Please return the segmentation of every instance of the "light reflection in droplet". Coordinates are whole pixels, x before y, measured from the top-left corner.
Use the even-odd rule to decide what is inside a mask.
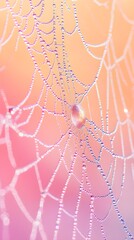
[[[85,118],[85,113],[81,106],[76,104],[74,104],[71,109],[71,118],[72,122],[75,127],[80,128],[85,124],[86,116]]]

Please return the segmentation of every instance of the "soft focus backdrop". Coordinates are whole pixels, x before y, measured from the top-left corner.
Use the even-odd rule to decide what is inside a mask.
[[[134,210],[133,205],[134,197],[134,98],[134,0],[114,0],[110,1],[86,0],[59,0],[51,1],[27,0],[23,1],[1,0],[0,5],[0,148],[0,239],[5,240],[51,239],[66,240],[74,239],[78,240],[85,239],[99,240],[103,239],[112,240],[134,239]],[[81,129],[77,129],[71,122],[71,108],[72,104],[80,104],[85,111],[86,119],[85,125]]]

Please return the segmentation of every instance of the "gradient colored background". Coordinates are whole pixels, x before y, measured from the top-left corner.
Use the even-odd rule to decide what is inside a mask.
[[[133,206],[134,198],[134,180],[133,176],[134,160],[134,41],[134,2],[122,0],[110,1],[92,1],[80,0],[74,1],[66,0],[69,10],[65,4],[62,10],[62,1],[54,1],[56,5],[55,11],[56,21],[55,29],[56,43],[49,44],[53,41],[53,34],[45,34],[53,29],[53,24],[40,24],[44,22],[49,22],[53,15],[53,1],[45,1],[45,11],[39,19],[41,23],[37,25],[35,14],[39,15],[41,8],[36,6],[39,1],[23,1],[21,8],[19,2],[1,0],[0,6],[0,140],[0,240],[53,239],[58,211],[61,205],[60,227],[57,240],[72,240],[73,220],[66,212],[74,215],[82,187],[86,192],[82,191],[77,219],[78,229],[87,237],[92,228],[92,240],[104,240],[103,229],[107,240],[126,240],[126,234],[114,208],[111,197],[96,197],[94,204],[94,214],[91,226],[89,221],[92,209],[92,200],[91,195],[96,196],[108,195],[109,191],[106,181],[101,172],[93,162],[100,157],[100,164],[110,183],[116,200],[119,198],[118,207],[130,231],[134,235],[134,210]],[[80,129],[75,128],[71,121],[71,106],[76,103],[81,103],[87,119],[84,127]],[[100,156],[101,146],[97,139],[101,139],[108,151],[104,149]],[[77,17],[79,27],[74,34],[66,34],[72,31],[76,25]],[[97,48],[97,44],[106,42],[107,39],[109,43],[105,53],[105,44]],[[103,56],[104,60],[99,75],[97,73]],[[76,240],[83,239],[82,235],[76,232]],[[64,19],[64,42],[61,24]],[[63,202],[58,201],[65,189]],[[106,219],[102,222],[103,230],[97,219]],[[37,42],[34,46],[30,45],[39,37]],[[115,132],[110,135],[105,132]],[[74,18],[76,10],[78,16]],[[65,49],[60,44],[64,43]],[[38,30],[42,30],[40,36]],[[86,47],[85,43],[91,43]],[[95,84],[96,75],[97,79]]]

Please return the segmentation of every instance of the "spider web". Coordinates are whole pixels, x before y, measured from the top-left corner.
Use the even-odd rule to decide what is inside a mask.
[[[133,1],[72,0],[0,0],[0,86],[1,90],[0,99],[0,215],[1,219],[0,226],[0,239],[28,239],[32,240],[37,239],[67,239],[119,240],[134,239],[134,210],[133,206],[134,194],[134,111],[133,103],[134,99],[134,6]],[[79,129],[72,124],[71,117],[71,107],[75,104],[80,104],[85,112],[86,121],[83,127]]]

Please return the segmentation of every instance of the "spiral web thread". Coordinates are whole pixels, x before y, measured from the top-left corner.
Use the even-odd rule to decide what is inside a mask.
[[[132,188],[134,180],[134,110],[133,106],[134,72],[134,20],[129,17],[123,9],[120,1],[103,1],[91,0],[87,1],[77,0],[53,0],[48,1],[42,0],[17,0],[13,1],[4,0],[0,1],[0,14],[2,30],[0,38],[0,47],[1,53],[6,54],[5,47],[14,39],[15,45],[14,52],[19,52],[20,42],[26,47],[33,69],[28,90],[24,98],[17,104],[13,106],[10,101],[1,84],[1,97],[7,111],[0,113],[0,146],[5,146],[10,166],[13,170],[12,177],[5,187],[1,178],[0,203],[1,224],[0,229],[2,239],[14,239],[11,230],[14,226],[9,208],[10,203],[7,196],[11,195],[23,216],[29,226],[29,231],[25,233],[21,239],[98,239],[134,239],[133,220],[133,210],[130,205],[134,195]],[[109,16],[108,28],[106,37],[100,42],[87,41],[82,23],[85,16],[80,14],[80,6],[87,8],[89,18],[93,19],[92,26],[90,23],[89,32],[93,31],[95,26],[99,25],[91,8],[106,12]],[[17,187],[20,178],[24,179],[26,191],[30,191],[25,180],[33,169],[38,188],[38,206],[34,213],[30,212],[29,206],[21,195],[21,188]],[[86,81],[82,79],[80,73],[84,67],[85,61],[81,63],[81,69],[76,70],[71,59],[70,41],[74,41],[79,39],[83,51],[87,54],[89,74]],[[20,167],[15,153],[16,149],[12,137],[13,133],[24,142],[32,142],[34,146],[35,156],[27,156],[30,161]],[[85,112],[86,121],[82,129],[78,129],[71,123],[71,108],[72,104],[81,104]],[[122,33],[115,30],[117,12],[121,17],[123,25],[119,24],[121,29],[127,24],[129,30],[127,34],[125,45],[121,54],[117,54],[115,39],[116,34],[123,41]],[[32,95],[38,81],[40,88],[33,99]],[[0,66],[1,75],[6,69],[1,57]],[[102,36],[103,30],[98,28],[98,35]],[[31,191],[31,206],[35,200]],[[92,72],[90,62],[95,64]],[[77,56],[76,49],[79,51],[78,45],[73,53]],[[49,177],[44,177],[51,168]],[[34,129],[28,130],[34,122]],[[4,157],[0,157],[0,162],[4,161]],[[25,152],[26,144],[21,153]],[[127,209],[132,214],[127,215]]]

